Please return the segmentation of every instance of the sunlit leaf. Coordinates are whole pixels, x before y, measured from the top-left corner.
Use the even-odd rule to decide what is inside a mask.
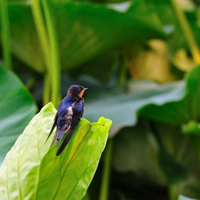
[[[14,143],[17,138],[21,133],[30,120],[34,115],[36,111],[36,106],[33,99],[27,90],[18,78],[11,72],[4,70],[0,64],[0,92],[1,96],[0,101],[0,163],[2,162],[6,154],[10,149]]]
[[[56,111],[52,104],[49,103],[34,117],[26,128],[21,136],[20,136],[11,150],[7,155],[0,169],[0,193],[2,199],[44,199],[57,199],[62,200],[71,199],[75,200],[82,199],[94,175],[102,152],[106,144],[109,129],[111,125],[111,121],[102,117],[97,122],[91,123],[85,119],[81,120],[72,137],[69,143],[61,155],[57,157],[56,154],[58,147],[50,147],[53,137],[45,144],[44,143],[51,128]]]

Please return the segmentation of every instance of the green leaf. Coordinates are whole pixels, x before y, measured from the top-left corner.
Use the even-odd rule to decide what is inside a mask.
[[[195,121],[192,120],[190,121],[186,124],[185,123],[182,127],[182,132],[185,134],[194,134],[199,135],[200,133],[200,123],[199,123]]]
[[[185,94],[183,98],[179,100],[167,100],[160,104],[156,103],[148,104],[144,106],[138,110],[138,115],[147,118],[157,121],[178,125],[186,123],[191,120],[198,120],[200,116],[200,79],[199,80],[200,74],[200,66],[198,65],[195,67],[187,74],[186,79]]]
[[[144,43],[147,39],[156,38],[165,38],[166,36],[161,27],[152,22],[151,18],[151,14],[147,13],[144,15],[139,11],[133,9],[129,12],[121,13],[109,8],[104,5],[99,5],[83,2],[68,2],[70,1],[61,3],[54,1],[54,16],[57,23],[56,29],[58,37],[61,60],[61,66],[65,69],[72,68],[97,56],[105,52],[110,49],[123,46],[130,46],[130,43],[134,44],[140,42]],[[41,50],[36,31],[30,5],[16,5],[10,4],[9,8],[12,43],[13,52],[16,56],[39,72],[44,73],[45,71],[44,60],[44,56]],[[23,25],[23,31],[20,29]]]
[[[158,152],[156,140],[147,128],[143,122],[135,127],[128,127],[121,129],[114,139],[113,161],[112,163],[115,170],[122,172],[132,172],[137,175],[140,179],[145,180],[145,183],[151,182],[152,183],[164,186],[165,184],[165,179],[159,168],[157,154]]]
[[[173,184],[179,183],[184,180],[187,176],[187,171],[185,166],[184,168],[184,164],[177,159],[177,155],[174,153],[170,153],[171,149],[165,147],[168,142],[174,143],[176,142],[169,137],[169,134],[165,134],[165,142],[163,141],[162,147],[156,139],[155,135],[151,133],[151,130],[149,130],[148,125],[140,122],[136,127],[127,128],[123,128],[115,137],[115,147],[113,157],[113,165],[116,170],[124,172],[131,172],[131,171],[146,182],[153,182],[160,185]],[[181,150],[180,147],[183,139],[179,139],[180,144],[174,147],[175,151],[180,153]],[[179,136],[183,137],[181,134]],[[148,163],[148,165],[145,164]]]
[[[198,200],[196,199],[190,198],[182,195],[180,195],[178,199],[179,200]]]
[[[151,22],[151,18],[149,13],[143,16],[143,13],[131,10],[132,14],[128,12],[122,13],[116,11],[109,8],[104,5],[99,6],[83,2],[80,3],[69,2],[65,3],[55,4],[55,15],[59,23],[57,23],[58,36],[60,44],[62,66],[66,69],[76,66],[114,47],[125,46],[130,46],[130,43],[144,42],[148,39],[153,38],[166,38],[165,34],[159,26]]]
[[[10,4],[8,7],[9,16],[12,46],[12,51],[14,55],[22,61],[26,63],[30,67],[41,73],[45,73],[45,66],[44,57],[37,35],[37,33],[33,19],[32,12],[29,4]]]
[[[179,48],[188,48],[187,42],[186,41],[185,36],[182,31],[182,29],[173,8],[171,1],[165,1],[153,0],[151,1],[145,0],[146,5],[147,5],[149,10],[151,10],[154,15],[155,18],[159,19],[159,21],[165,28],[170,30],[170,29],[174,30],[173,33],[169,39],[167,41],[171,48],[172,52]],[[165,13],[164,15],[162,14]]]
[[[111,121],[102,117],[97,121],[91,124],[88,120],[82,119],[76,129],[69,143],[61,155],[57,157],[56,154],[58,147],[50,147],[53,137],[45,144],[44,143],[51,128],[56,111],[51,102],[49,103],[34,117],[26,128],[21,136],[20,136],[11,150],[7,155],[0,169],[0,193],[2,199],[56,199],[60,200],[65,199],[71,199],[75,200],[82,199],[94,175],[102,152],[106,144],[109,129],[111,125]]]
[[[185,167],[171,155],[163,148],[160,148],[158,152],[158,161],[161,169],[164,174],[166,179],[170,185],[179,183],[187,178],[187,171]]]
[[[136,113],[139,108],[145,105],[150,103],[159,105],[171,100],[177,101],[183,97],[185,92],[184,89],[184,84],[181,82],[177,82],[164,85],[159,85],[149,81],[137,81],[131,82],[127,85],[127,91],[125,92],[118,87],[116,92],[115,90],[102,93],[98,94],[97,92],[91,94],[90,100],[86,98],[85,104],[85,108],[87,111],[84,116],[90,120],[96,120],[100,116],[104,116],[113,120],[113,124],[109,133],[114,134],[122,128],[122,127],[135,125],[137,122],[137,117]]]
[[[36,107],[35,103],[33,99],[27,90],[21,82],[12,72],[4,70],[0,64],[0,92],[1,96],[0,101],[0,163],[2,162],[6,154],[10,149],[13,145],[18,136],[19,136],[30,120],[34,115],[36,111]]]

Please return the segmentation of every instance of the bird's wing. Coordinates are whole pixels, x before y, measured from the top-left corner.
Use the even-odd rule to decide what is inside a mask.
[[[58,111],[55,116],[53,125],[49,134],[45,142],[45,144],[52,133],[54,129],[56,126],[57,121],[58,117]]]
[[[60,155],[68,143],[73,133],[81,118],[83,113],[83,103],[84,103],[83,99],[80,99],[73,104],[72,105],[72,112],[73,114],[71,120],[71,124],[70,128],[65,137],[65,138],[56,154],[57,156]]]
[[[59,144],[62,139],[63,135],[67,132],[68,132],[71,127],[73,112],[73,108],[72,110],[73,105],[72,103],[72,105],[68,107],[64,116],[62,117],[58,117],[57,124],[57,130],[56,135],[51,145],[52,146],[57,139],[56,147]]]

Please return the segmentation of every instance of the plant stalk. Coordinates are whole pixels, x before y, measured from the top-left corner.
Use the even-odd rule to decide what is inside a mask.
[[[49,102],[50,94],[50,85],[51,81],[48,79],[50,79],[50,75],[47,73],[46,75],[45,73],[44,79],[44,83],[43,98],[43,104],[45,105]]]
[[[44,9],[45,23],[44,21],[39,0],[34,0],[32,4],[32,10],[37,30],[39,38],[44,55],[45,63],[47,71],[46,70],[44,85],[43,103],[45,104],[49,102],[50,101],[52,101],[56,107],[58,106],[60,99],[60,71],[59,52],[58,48],[56,31],[53,17],[53,13],[51,10],[51,6],[49,1],[43,0],[41,1]],[[47,26],[47,30],[46,31],[45,21]]]
[[[45,24],[43,18],[43,16],[41,10],[40,2],[39,0],[35,0],[32,2],[32,6],[31,6],[35,24],[41,46],[43,52],[46,69],[44,80],[44,86],[43,99],[43,103],[44,105],[51,101],[50,96],[51,83],[51,79],[50,77],[51,75],[52,77],[50,68],[51,64],[51,58],[49,49],[50,49],[48,40],[49,42],[48,36],[46,30]]]
[[[45,20],[47,25],[47,30],[49,38],[50,46],[51,67],[51,69],[50,69],[52,76],[51,75],[52,86],[51,84],[52,90],[51,99],[52,101],[55,105],[57,107],[59,103],[60,99],[60,70],[61,72],[60,65],[59,50],[58,45],[56,29],[55,23],[53,15],[51,1],[46,0],[42,0],[42,4],[44,9]]]
[[[102,183],[101,184],[100,196],[99,200],[108,200],[109,190],[110,179],[111,163],[112,159],[113,143],[113,139],[109,139],[108,142],[105,154],[104,166],[103,171]]]
[[[181,11],[176,2],[176,0],[171,0],[171,2],[173,6],[178,19],[179,19],[179,21],[184,33],[190,49],[192,54],[193,59],[197,65],[198,64],[200,63],[200,53],[199,48],[197,44],[196,40],[194,36],[187,20],[183,12]]]
[[[9,17],[8,14],[8,7],[7,0],[1,0],[1,10],[0,8],[1,13],[1,17],[2,35],[2,39],[3,53],[4,63],[5,69],[10,70],[12,70],[12,66],[11,51],[10,33]]]

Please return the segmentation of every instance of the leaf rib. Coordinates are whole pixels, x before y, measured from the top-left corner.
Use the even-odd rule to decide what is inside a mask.
[[[17,162],[17,173],[18,171],[17,176],[18,185],[19,195],[20,199],[22,199],[21,189],[20,188],[20,168],[19,163],[20,157],[21,145],[19,145],[18,157]],[[21,137],[20,144],[22,140],[23,142],[24,135],[22,135]]]
[[[8,186],[8,172],[9,164],[7,165],[6,176],[6,182],[7,192],[8,200],[10,200],[10,198]],[[7,163],[8,163],[8,162],[7,161]]]
[[[59,190],[61,184],[63,180],[64,175],[66,172],[69,166],[70,161],[73,160],[74,155],[75,157],[76,151],[74,151],[73,154],[70,159],[66,162],[67,164],[63,173],[61,176],[61,178],[58,186],[55,194],[53,198],[54,199],[55,199]],[[88,134],[86,133],[82,139],[79,143],[77,147],[77,149],[78,149],[81,143],[85,138],[87,135]],[[92,126],[90,123],[90,128],[88,130],[87,133],[88,132],[89,132]]]

